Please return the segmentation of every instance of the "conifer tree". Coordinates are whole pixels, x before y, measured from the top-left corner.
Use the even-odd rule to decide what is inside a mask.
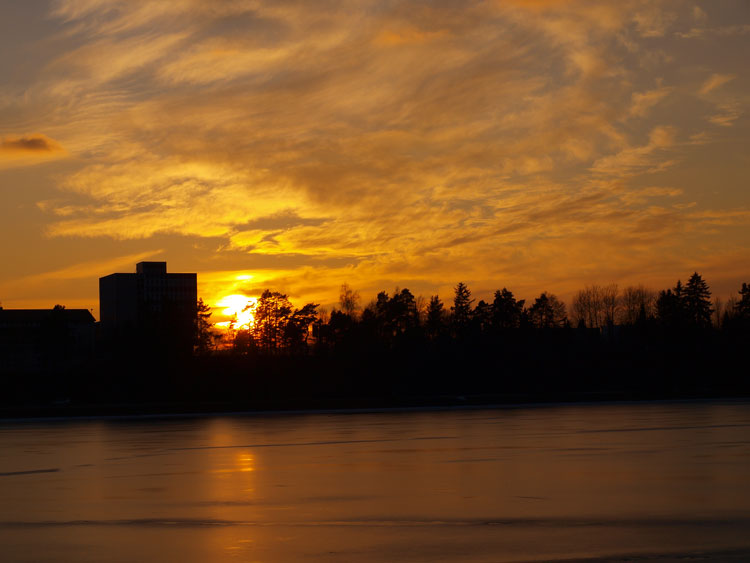
[[[251,332],[258,345],[266,351],[274,351],[280,349],[283,344],[283,334],[286,323],[293,310],[292,306],[286,294],[266,289],[253,307],[254,322]]]
[[[685,325],[685,311],[683,297],[683,287],[679,279],[674,289],[669,289],[660,291],[656,301],[656,306],[657,316],[659,320],[664,326],[668,326],[674,328]]]
[[[750,284],[743,283],[739,293],[741,297],[735,306],[735,310],[737,317],[745,321],[750,321]]]
[[[455,289],[454,304],[451,308],[452,317],[451,322],[455,330],[460,332],[467,327],[471,317],[471,305],[474,301],[471,297],[471,292],[463,282],[459,282]]]
[[[682,301],[684,310],[688,324],[698,327],[706,328],[711,326],[711,317],[713,310],[711,302],[711,293],[707,284],[696,271],[690,278],[682,293]]]
[[[437,336],[443,331],[445,323],[445,316],[444,305],[438,295],[430,296],[430,300],[427,309],[425,325],[427,333],[431,338],[435,338]]]
[[[213,331],[213,323],[211,323],[210,318],[212,315],[210,307],[203,302],[202,298],[199,297],[196,308],[196,314],[194,330],[195,334],[194,350],[198,353],[207,353],[213,345],[216,336]]]

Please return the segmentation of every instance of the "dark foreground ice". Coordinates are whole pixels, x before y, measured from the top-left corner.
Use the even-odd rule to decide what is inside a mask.
[[[179,561],[185,563],[227,561],[285,562],[290,561],[449,561],[472,562],[535,561],[750,561],[750,403],[649,404],[568,406],[482,410],[356,414],[328,414],[0,423],[0,561]]]

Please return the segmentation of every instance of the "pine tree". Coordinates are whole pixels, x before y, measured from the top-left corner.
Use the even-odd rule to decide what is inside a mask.
[[[674,328],[683,327],[686,322],[686,316],[684,296],[684,289],[679,279],[674,289],[669,289],[660,291],[656,301],[656,306],[657,316],[662,325]]]
[[[275,351],[281,348],[284,343],[283,339],[285,326],[293,310],[292,306],[286,295],[279,292],[271,291],[266,289],[256,303],[253,311],[254,323],[251,330],[253,337],[258,345],[267,352]]]
[[[444,306],[438,295],[430,296],[430,299],[427,310],[425,325],[427,333],[432,339],[442,333],[445,325],[445,315]]]
[[[451,308],[451,322],[454,328],[457,332],[461,332],[467,327],[471,317],[471,305],[474,301],[471,297],[471,292],[463,282],[459,282],[455,289],[454,304]]]
[[[210,350],[214,343],[216,336],[213,331],[213,325],[210,321],[211,314],[211,308],[203,302],[202,298],[199,298],[197,304],[194,331],[195,329],[195,339],[194,346],[195,352],[204,354]]]
[[[735,304],[735,311],[738,318],[746,321],[750,321],[750,284],[743,283],[740,292],[741,299]]]
[[[711,302],[711,293],[707,284],[696,271],[690,278],[683,291],[682,301],[687,321],[689,325],[706,328],[711,326],[711,316],[713,312],[713,308]]]

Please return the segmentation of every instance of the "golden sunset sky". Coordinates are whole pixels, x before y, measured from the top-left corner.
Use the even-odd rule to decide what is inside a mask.
[[[750,3],[746,0],[686,1],[391,1],[95,0],[0,2],[0,300],[5,308],[50,307],[56,303],[98,311],[98,276],[131,271],[139,260],[167,260],[169,271],[198,272],[199,293],[210,305],[229,294],[257,295],[266,287],[286,292],[297,306],[311,300],[330,307],[344,281],[360,292],[364,301],[397,285],[426,296],[437,293],[449,301],[456,282],[465,281],[478,299],[504,286],[527,300],[548,289],[565,299],[588,283],[644,284],[659,290],[699,270],[717,295],[727,297],[750,279]]]

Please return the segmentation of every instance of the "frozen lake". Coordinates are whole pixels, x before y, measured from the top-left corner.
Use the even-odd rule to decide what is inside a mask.
[[[502,409],[342,414],[322,414],[0,423],[0,558],[4,561],[178,561],[185,562],[247,561],[268,562],[311,561],[361,562],[380,561],[437,561],[486,562],[595,558],[618,560],[624,553],[664,562],[678,556],[738,561],[750,558],[750,403],[652,403],[619,405],[577,405]]]

